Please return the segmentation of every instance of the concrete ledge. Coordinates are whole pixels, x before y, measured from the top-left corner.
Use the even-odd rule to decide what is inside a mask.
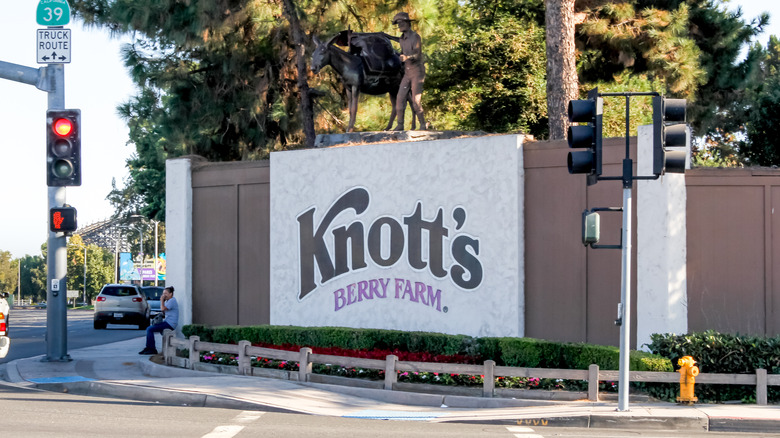
[[[337,145],[362,144],[392,142],[400,142],[421,141],[450,139],[462,137],[468,137],[485,136],[486,133],[479,131],[375,131],[371,132],[360,132],[328,134],[317,134],[315,141],[315,147],[327,147]]]

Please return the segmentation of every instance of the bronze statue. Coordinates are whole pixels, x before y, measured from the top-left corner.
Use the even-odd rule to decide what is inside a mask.
[[[401,60],[386,35],[382,33],[353,33],[349,31],[343,31],[326,42],[322,42],[315,36],[313,40],[317,46],[312,56],[311,69],[316,74],[325,66],[330,65],[342,79],[346,91],[350,116],[347,132],[353,132],[360,92],[375,95],[390,94],[392,112],[390,120],[385,130],[390,130],[396,117],[397,96],[402,77]],[[334,43],[340,45],[350,46],[350,53],[335,47]],[[401,101],[405,102],[405,97]]]
[[[411,30],[411,20],[407,12],[399,12],[394,17],[392,22],[402,33],[400,37],[387,36],[393,40],[399,42],[401,49],[400,58],[404,66],[403,78],[400,84],[395,107],[397,114],[398,124],[394,130],[399,131],[404,130],[404,118],[407,96],[411,94],[410,100],[413,112],[420,121],[420,129],[426,130],[427,128],[421,103],[421,98],[425,74],[425,70],[422,49],[422,40],[418,33]]]

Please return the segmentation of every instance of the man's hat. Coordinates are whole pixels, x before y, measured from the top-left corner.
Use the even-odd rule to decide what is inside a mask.
[[[410,18],[408,13],[404,12],[398,12],[394,17],[392,21],[392,24],[396,24],[400,21],[405,21],[409,22],[413,21]]]

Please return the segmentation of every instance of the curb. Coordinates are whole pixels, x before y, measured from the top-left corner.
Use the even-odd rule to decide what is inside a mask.
[[[771,419],[742,418],[740,417],[709,417],[709,431],[714,432],[728,432],[751,433],[780,433],[780,421]]]
[[[35,388],[53,392],[61,392],[87,396],[101,396],[151,402],[168,405],[179,406],[204,407],[241,410],[262,410],[267,412],[309,414],[304,411],[291,410],[274,406],[227,396],[165,389],[111,382],[95,381],[87,382],[51,383],[32,384]]]

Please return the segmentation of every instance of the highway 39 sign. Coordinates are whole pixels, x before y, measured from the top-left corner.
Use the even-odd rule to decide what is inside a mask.
[[[63,26],[69,23],[71,12],[67,0],[40,0],[37,8],[36,19],[38,25],[45,26]]]

